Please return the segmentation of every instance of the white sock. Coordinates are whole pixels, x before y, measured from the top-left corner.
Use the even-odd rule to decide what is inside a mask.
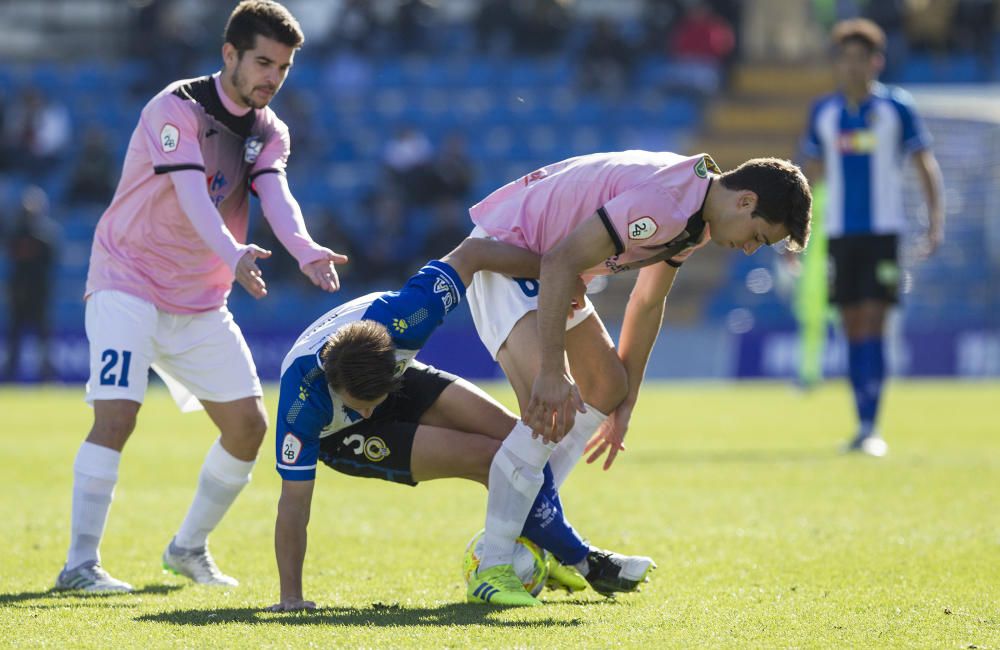
[[[545,443],[539,438],[533,438],[531,429],[519,420],[495,455],[489,472],[489,489],[485,531],[479,570],[485,570],[494,566],[512,563],[516,539],[520,534],[543,482],[542,471],[555,445]]]
[[[73,569],[88,561],[100,562],[99,547],[104,532],[116,482],[121,455],[119,451],[84,441],[75,457],[71,517],[71,541],[67,556],[66,569]]]
[[[200,474],[198,487],[192,504],[174,540],[175,545],[184,549],[202,548],[206,543],[208,534],[217,526],[242,489],[249,483],[255,461],[241,461],[225,450],[217,439],[208,452]]]
[[[587,413],[577,413],[573,427],[557,445],[548,461],[553,473],[554,482],[557,488],[561,486],[580,458],[587,443],[607,416],[592,406],[586,403]]]

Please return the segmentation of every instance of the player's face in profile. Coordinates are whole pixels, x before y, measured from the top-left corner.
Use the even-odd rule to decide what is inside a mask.
[[[751,255],[762,246],[773,244],[789,236],[787,230],[783,225],[770,223],[760,216],[756,216],[757,197],[753,192],[745,192],[740,194],[735,205],[721,218],[712,223],[710,232],[713,242],[721,246],[741,250],[747,255]]]
[[[293,63],[295,49],[272,39],[257,35],[252,49],[239,53],[233,48],[224,52],[227,70],[232,85],[236,90],[242,105],[256,109],[265,108],[282,85]]]
[[[370,418],[376,408],[386,399],[388,395],[383,395],[373,400],[363,400],[356,398],[345,391],[338,392],[344,405],[360,414],[365,419]]]
[[[846,88],[857,88],[866,86],[877,77],[881,66],[881,55],[870,51],[864,44],[856,42],[848,42],[842,46],[837,54],[834,67],[837,80],[840,86]]]

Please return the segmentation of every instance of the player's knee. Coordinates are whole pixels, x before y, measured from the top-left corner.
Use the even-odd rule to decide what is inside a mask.
[[[119,450],[123,447],[128,438],[135,429],[137,418],[137,413],[130,410],[105,410],[95,411],[95,417],[93,426],[87,440],[93,443]]]
[[[236,438],[240,447],[244,449],[252,448],[256,451],[262,443],[267,430],[267,420],[262,408],[249,407],[240,411],[232,424],[229,431],[223,431],[224,437],[227,433],[231,436]]]
[[[584,400],[606,414],[611,413],[624,401],[628,394],[628,376],[623,364],[618,362],[606,364],[594,379],[590,388],[583,396]]]

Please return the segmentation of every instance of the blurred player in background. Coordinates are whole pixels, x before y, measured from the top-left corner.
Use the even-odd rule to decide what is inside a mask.
[[[537,277],[539,256],[522,248],[480,238],[469,238],[444,258],[427,263],[400,291],[369,294],[333,309],[305,330],[283,362],[276,439],[277,469],[283,480],[275,531],[275,547],[281,585],[281,601],[270,609],[277,611],[315,608],[315,603],[303,599],[302,578],[308,523],[318,461],[340,472],[410,485],[438,478],[465,478],[487,484],[491,464],[501,441],[513,431],[530,431],[510,412],[466,380],[415,361],[414,357],[446,315],[458,306],[474,273],[482,269],[515,276]],[[632,558],[590,547],[566,522],[551,471],[545,467],[545,480],[532,496],[533,506],[521,532],[559,559],[550,563],[550,575],[557,585],[573,592],[589,585],[605,596],[636,589],[640,582],[621,576],[622,566],[640,561],[652,566],[650,558]],[[468,600],[498,605],[534,606],[540,604],[523,586],[510,564],[484,571],[468,586]],[[577,304],[583,302],[581,285]]]
[[[340,288],[334,265],[347,259],[312,242],[284,174],[289,151],[289,130],[267,106],[284,81],[304,37],[296,20],[282,5],[264,0],[247,0],[236,6],[226,26],[221,73],[172,83],[146,105],[131,139],[117,192],[96,228],[86,289],[86,329],[90,345],[90,374],[86,399],[94,407],[94,425],[75,459],[70,545],[66,565],[57,578],[56,588],[95,591],[131,591],[131,585],[111,577],[100,565],[99,548],[118,475],[121,452],[136,423],[151,366],[163,377],[182,410],[194,410],[200,402],[221,433],[204,461],[194,500],[178,531],[163,553],[164,567],[200,583],[233,586],[239,582],[219,571],[207,549],[207,539],[249,479],[267,425],[258,376],[249,350],[225,303],[234,279],[257,299],[266,295],[266,286],[255,260],[268,257],[270,252],[242,241],[246,238],[250,190],[258,194],[270,226],[313,283],[327,292]]]
[[[809,161],[805,166],[810,179],[825,178],[827,203],[825,222],[832,273],[830,299],[839,309],[849,348],[849,375],[859,419],[859,429],[846,448],[881,457],[888,447],[875,428],[885,375],[884,334],[887,311],[897,301],[900,278],[897,241],[905,226],[903,202],[903,170],[909,156],[915,163],[927,203],[929,222],[923,254],[933,254],[943,239],[944,215],[940,169],[930,148],[931,138],[906,92],[880,84],[876,80],[884,65],[885,34],[875,23],[866,19],[853,19],[836,24],[832,33],[838,91],[819,99],[812,108],[802,148]]]
[[[492,464],[481,570],[508,563],[535,492],[522,486],[529,481],[541,485],[543,468],[548,461],[559,487],[589,443],[595,450],[587,461],[592,462],[607,451],[606,470],[621,450],[650,352],[661,327],[665,300],[678,269],[691,250],[709,241],[752,254],[760,247],[790,238],[792,249],[804,249],[808,238],[811,196],[807,181],[797,167],[779,159],[754,159],[723,175],[708,154],[687,157],[667,152],[626,151],[576,157],[544,167],[497,190],[469,210],[476,227],[472,235],[491,237],[542,254],[539,281],[514,279],[490,272],[477,273],[469,290],[470,306],[481,340],[500,363],[516,393],[523,418],[535,432],[514,430],[504,441]],[[618,350],[589,301],[567,321],[575,279],[622,272],[640,269],[626,309]],[[638,560],[622,568],[623,578],[642,579],[650,565]]]

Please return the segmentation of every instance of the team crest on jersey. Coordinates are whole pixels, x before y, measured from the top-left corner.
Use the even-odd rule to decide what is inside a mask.
[[[169,153],[174,151],[177,149],[179,142],[179,129],[171,123],[165,123],[160,132],[161,147],[164,153]]]
[[[439,277],[434,284],[433,290],[435,294],[442,294],[442,302],[446,312],[450,312],[455,305],[457,300],[457,296],[452,290],[452,284],[447,281],[444,277]]]
[[[263,148],[263,141],[257,136],[252,136],[247,138],[244,145],[244,161],[250,164],[255,163]]]
[[[644,240],[648,239],[654,235],[658,229],[656,222],[650,216],[645,216],[628,224],[628,235],[630,240]]]
[[[363,449],[365,457],[372,462],[379,462],[390,455],[390,451],[383,439],[376,436],[372,436],[365,441]]]
[[[299,438],[289,432],[286,435],[282,443],[281,457],[284,463],[290,464],[295,463],[298,459],[302,449],[302,444]]]

